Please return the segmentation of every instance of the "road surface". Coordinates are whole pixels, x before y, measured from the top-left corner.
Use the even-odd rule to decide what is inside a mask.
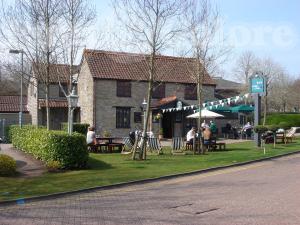
[[[25,225],[33,224],[37,225],[76,224],[98,224],[102,225],[127,224],[145,224],[154,225],[159,224],[163,225],[174,224],[205,224],[209,225],[216,224],[260,224],[264,225],[269,224],[275,225],[300,224],[300,154],[264,162],[197,175],[140,185],[135,185],[118,189],[99,191],[74,195],[45,201],[41,201],[12,206],[0,206],[0,224]]]

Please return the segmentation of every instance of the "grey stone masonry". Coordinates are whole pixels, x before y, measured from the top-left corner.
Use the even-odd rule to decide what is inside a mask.
[[[134,112],[141,112],[141,104],[146,96],[147,88],[147,83],[145,82],[132,81],[131,97],[117,97],[116,93],[117,81],[115,80],[95,80],[95,122],[96,132],[102,135],[104,131],[107,131],[113,135],[118,137],[127,136],[130,131],[137,127],[141,128],[143,124],[139,123],[134,123]],[[116,107],[131,107],[130,128],[116,128]],[[187,100],[184,99],[184,94],[185,84],[166,83],[166,97],[175,95],[178,99],[183,101],[189,104],[197,104],[197,101]],[[205,99],[208,100],[214,99],[214,86],[205,86],[204,90]],[[80,105],[81,109],[81,121],[84,122],[90,121],[85,116],[88,107],[91,112],[92,105]],[[154,131],[156,134],[158,131],[157,124],[153,125]],[[81,98],[85,100],[85,97],[79,97]],[[79,90],[83,88],[80,86]],[[82,73],[80,76],[83,77]]]
[[[78,88],[79,102],[81,118],[81,123],[87,123],[91,125],[94,125],[94,106],[95,108],[94,101],[94,80],[91,75],[89,68],[85,60],[84,60],[82,64],[80,74],[78,80]],[[106,95],[105,95],[101,97],[106,97]]]

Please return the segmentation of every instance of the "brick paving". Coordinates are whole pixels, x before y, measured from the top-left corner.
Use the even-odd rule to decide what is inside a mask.
[[[151,183],[108,190],[96,191],[68,196],[50,200],[39,201],[11,206],[0,206],[0,225],[26,225],[33,224],[37,225],[94,224],[108,225],[123,224],[147,224],[151,225],[188,224],[270,224],[300,224],[300,194],[299,190],[300,184],[299,174],[300,170],[300,154],[292,156],[230,169]]]

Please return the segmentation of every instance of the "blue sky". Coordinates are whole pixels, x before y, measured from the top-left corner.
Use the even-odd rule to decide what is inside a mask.
[[[242,0],[214,0],[220,11],[224,25],[222,31],[227,38],[229,43],[233,46],[232,55],[228,63],[223,66],[227,74],[230,75],[232,69],[233,61],[237,58],[239,54],[246,50],[253,51],[258,57],[270,57],[285,67],[290,74],[295,77],[300,77],[300,0]],[[101,26],[114,19],[113,10],[110,6],[110,0],[94,0],[98,15],[98,20],[97,25]]]

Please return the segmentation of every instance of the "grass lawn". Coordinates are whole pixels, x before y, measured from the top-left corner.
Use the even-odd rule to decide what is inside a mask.
[[[148,178],[153,178],[161,176],[186,172],[243,162],[300,150],[300,138],[295,142],[287,145],[277,144],[276,149],[273,149],[273,145],[268,145],[266,151],[266,155],[264,155],[262,150],[254,147],[254,142],[248,142],[232,144],[226,146],[229,151],[210,152],[206,155],[179,155],[173,156],[169,154],[169,149],[164,149],[165,154],[159,156],[153,155],[149,155],[147,161],[132,161],[129,155],[113,154],[90,154],[89,169],[74,171],[69,171],[58,173],[46,173],[39,177],[33,178],[28,178],[14,177],[8,178],[0,177],[0,201],[19,198],[49,194],[111,184]]]

